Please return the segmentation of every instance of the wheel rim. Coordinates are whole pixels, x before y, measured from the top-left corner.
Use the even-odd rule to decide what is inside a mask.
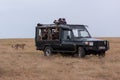
[[[81,51],[78,52],[78,57],[81,57]]]
[[[82,58],[85,57],[85,53],[83,48],[79,47],[78,50],[78,57]]]
[[[51,54],[51,50],[50,49],[46,49],[46,53],[45,51],[46,55],[46,56],[50,56]]]

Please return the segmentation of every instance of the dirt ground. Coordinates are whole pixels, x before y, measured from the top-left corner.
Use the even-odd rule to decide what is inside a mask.
[[[100,58],[96,56],[86,56],[84,59],[76,58],[68,56],[55,55],[51,57],[44,57],[42,51],[36,51],[35,48],[34,39],[0,39],[0,80],[120,80],[120,38],[104,38],[102,39],[106,39],[110,41],[110,49],[111,50],[107,51],[106,56],[105,58]],[[17,49],[10,47],[13,45],[17,44],[21,44],[23,43],[27,44],[26,45],[24,50],[20,49],[16,50]]]

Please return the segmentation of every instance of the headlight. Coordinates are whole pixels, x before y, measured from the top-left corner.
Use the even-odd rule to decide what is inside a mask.
[[[89,46],[93,46],[94,45],[93,42],[89,42]]]
[[[89,42],[85,42],[84,41],[85,45],[89,45]]]
[[[85,42],[84,41],[85,45],[93,46],[94,45],[93,42]]]

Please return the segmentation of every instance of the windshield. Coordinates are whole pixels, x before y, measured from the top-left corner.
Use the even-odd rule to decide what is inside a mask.
[[[73,30],[73,34],[75,38],[77,38],[86,37],[84,38],[90,37],[89,32],[88,34],[87,30],[83,29],[73,29],[72,32]]]

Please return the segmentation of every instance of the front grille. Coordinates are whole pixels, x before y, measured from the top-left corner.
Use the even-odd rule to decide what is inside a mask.
[[[95,41],[94,44],[94,46],[104,46],[105,44],[105,42],[103,41]]]
[[[93,41],[93,46],[91,46],[87,49],[89,50],[94,51],[105,51],[109,48],[108,47],[107,41]]]

